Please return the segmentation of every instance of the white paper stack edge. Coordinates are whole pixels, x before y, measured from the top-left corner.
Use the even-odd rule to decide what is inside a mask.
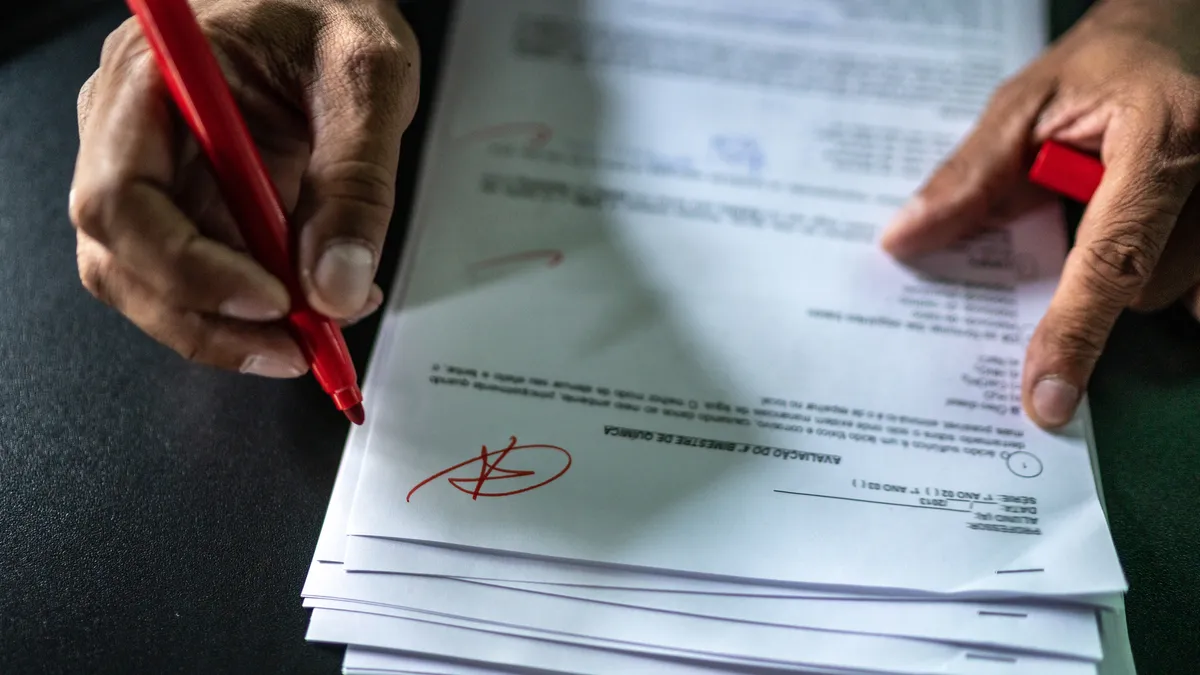
[[[758,672],[749,668],[705,669],[679,655],[676,662],[652,661],[641,656],[647,652],[613,645],[610,651],[566,648],[549,640],[563,640],[562,636],[546,632],[541,643],[533,640],[507,642],[496,635],[508,632],[504,626],[461,621],[452,608],[439,604],[417,610],[404,597],[403,574],[347,572],[345,523],[365,448],[367,430],[356,427],[350,434],[314,560],[303,592],[305,606],[314,608],[312,633],[317,641],[347,644],[343,673],[352,674],[490,675],[494,673],[535,671],[540,669],[519,667],[522,651],[558,648],[569,662],[555,673],[663,673]],[[1095,671],[1099,675],[1136,675],[1131,653],[1122,597],[1116,594],[1097,598],[1095,615],[1102,658]],[[996,618],[1012,618],[1013,607],[1007,604],[981,609],[984,603],[970,603],[974,611],[994,611]],[[1037,626],[1025,636],[1054,645],[1062,635],[1052,628],[1040,634]],[[604,593],[596,587],[567,588],[565,594],[583,590],[586,597]],[[480,650],[464,656],[453,644],[482,645]],[[930,663],[928,673],[955,673],[946,664]],[[533,585],[526,582],[490,582],[514,588],[530,589]],[[849,670],[795,669],[785,672],[819,672],[854,673]],[[447,659],[435,657],[439,644],[449,644]],[[1044,670],[997,670],[993,672],[1040,673]],[[506,658],[510,661],[501,667],[486,661]],[[744,593],[762,593],[761,588],[743,588]],[[471,584],[463,580],[443,579],[445,583]],[[466,608],[462,615],[475,616],[474,608]],[[510,603],[522,602],[516,590]],[[473,625],[477,631],[451,626]],[[729,588],[718,588],[715,592],[730,592]],[[992,654],[991,650],[980,650],[981,655]],[[775,590],[777,597],[789,591]]]

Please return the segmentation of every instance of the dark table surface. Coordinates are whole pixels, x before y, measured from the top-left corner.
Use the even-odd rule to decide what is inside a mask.
[[[77,144],[74,107],[77,90],[95,67],[103,37],[128,15],[121,4],[94,0],[49,0],[71,10],[92,5],[91,11],[42,11],[34,24],[0,23],[0,43],[23,45],[0,66],[0,673],[191,673],[240,672],[337,673],[342,650],[305,643],[307,614],[298,595],[315,546],[348,426],[311,381],[284,383],[227,375],[186,364],[91,298],[78,283],[66,200]],[[1200,673],[1200,423],[1200,327],[1179,312],[1124,317],[1091,387],[1102,473],[1115,538],[1132,587],[1127,603],[1138,672],[1151,675]],[[388,288],[407,211],[427,112],[424,104],[404,149],[397,212],[380,281]],[[433,85],[447,2],[425,2],[408,11],[424,43],[425,84]],[[365,368],[378,324],[375,318],[347,332],[360,371]],[[1060,27],[1078,12],[1066,2],[1055,13]]]

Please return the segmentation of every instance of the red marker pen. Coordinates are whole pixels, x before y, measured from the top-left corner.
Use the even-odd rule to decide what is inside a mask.
[[[291,262],[288,219],[276,190],[267,173],[214,56],[186,0],[127,0],[151,47],[158,67],[169,86],[172,96],[208,158],[227,203],[254,258],[286,285],[291,296],[291,311],[286,320],[320,385],[353,423],[363,424],[365,417],[357,376],[338,324],[309,307]]]
[[[1090,200],[1103,178],[1104,168],[1100,160],[1054,141],[1047,141],[1040,149],[1030,170],[1029,177],[1032,182],[1079,202],[1086,203]]]

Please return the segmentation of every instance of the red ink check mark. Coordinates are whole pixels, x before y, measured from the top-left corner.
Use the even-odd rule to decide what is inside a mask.
[[[482,446],[479,456],[459,463],[435,474],[417,484],[407,495],[406,502],[421,488],[443,477],[447,477],[447,482],[454,488],[476,500],[480,497],[503,497],[527,492],[544,486],[556,480],[566,473],[572,462],[571,454],[561,447],[541,444],[518,445],[515,435],[507,447],[499,450],[488,451],[487,445]],[[559,453],[567,460],[562,469],[548,478],[534,484],[504,491],[484,492],[484,485],[489,482],[523,478],[534,476],[537,472],[529,470],[512,470],[503,468],[499,465],[512,453],[533,450],[547,450]],[[448,475],[476,463],[480,463],[478,477],[454,477]]]

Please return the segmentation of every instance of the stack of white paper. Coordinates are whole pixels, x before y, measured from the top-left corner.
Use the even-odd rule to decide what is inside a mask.
[[[1065,251],[1060,212],[1047,202],[993,232],[906,267],[885,256],[876,244],[880,228],[969,128],[997,84],[1035,56],[1045,42],[1045,8],[1036,0],[769,1],[765,0],[461,0],[449,46],[410,241],[367,378],[368,424],[350,437],[303,598],[313,612],[308,639],[349,645],[343,670],[358,673],[688,673],[760,672],[1045,675],[1132,673],[1120,596],[1126,589],[1094,477],[1086,406],[1065,433],[1039,431],[1020,411],[1018,382],[1026,342],[1054,290]]]

